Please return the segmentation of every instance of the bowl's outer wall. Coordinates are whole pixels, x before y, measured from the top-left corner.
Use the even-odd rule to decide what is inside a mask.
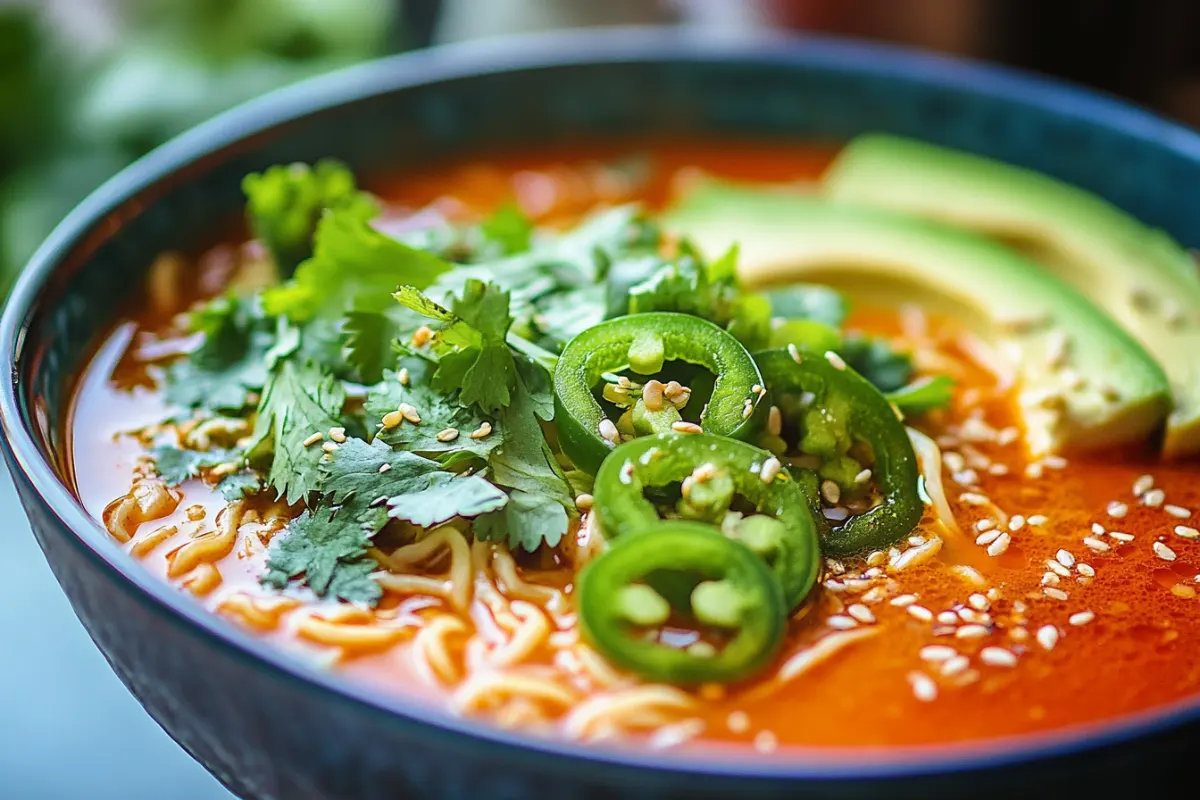
[[[979,152],[1045,171],[1091,189],[1192,245],[1200,234],[1200,204],[1184,202],[1200,184],[1200,148],[1169,124],[1107,104],[1109,119],[1100,122],[1087,96],[1020,82],[971,67],[819,42],[700,50],[659,35],[608,63],[511,68],[467,77],[447,77],[436,57],[401,57],[346,76],[367,78],[380,92],[364,99],[361,88],[322,94],[324,106],[235,143],[177,158],[170,174],[60,243],[66,266],[56,267],[14,348],[23,424],[44,439],[52,460],[64,444],[58,422],[68,412],[70,382],[157,252],[208,244],[241,213],[241,177],[272,164],[336,156],[367,176],[478,148],[589,137],[676,133],[835,141],[869,130],[897,132]],[[272,668],[152,599],[97,552],[112,547],[95,531],[74,532],[37,489],[5,440],[5,454],[40,542],[79,616],[118,674],[168,732],[236,792],[247,798],[522,797],[707,797],[867,796],[885,788],[881,782],[812,780],[762,777],[733,784],[719,775],[651,770],[620,763],[555,757],[530,749],[477,739],[381,710]],[[1033,769],[977,771],[969,780],[972,794],[1002,796],[1036,786],[1079,790],[1086,781],[1110,789],[1144,773],[1134,767],[1156,747],[1160,756],[1197,741],[1194,725],[1189,733],[1041,761]],[[886,786],[888,796],[955,796],[964,774],[936,777],[896,779]],[[590,46],[600,62],[616,40],[579,38],[581,49],[548,59],[585,60]],[[258,106],[228,119],[253,129]],[[507,59],[536,65],[538,54],[512,50]],[[418,79],[429,70],[443,77],[423,86]]]

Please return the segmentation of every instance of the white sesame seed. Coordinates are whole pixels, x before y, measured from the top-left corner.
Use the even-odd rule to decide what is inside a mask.
[[[954,648],[944,645],[929,645],[921,648],[919,656],[922,660],[930,662],[943,662],[959,654]]]
[[[960,501],[972,505],[986,505],[990,504],[990,500],[985,496],[981,494],[973,492],[965,492],[959,496]]]
[[[1165,500],[1165,492],[1160,489],[1151,489],[1142,496],[1142,503],[1148,507],[1157,507],[1162,505]]]
[[[865,604],[859,603],[851,604],[847,609],[847,613],[857,621],[864,624],[870,624],[875,622],[876,618],[869,608]]]
[[[694,423],[683,421],[677,421],[671,424],[672,430],[680,433],[693,434],[698,434],[703,432],[701,426]]]
[[[761,753],[767,753],[774,752],[778,745],[778,740],[774,733],[768,730],[761,730],[755,737],[753,744],[756,750]]]
[[[477,429],[469,434],[469,438],[477,440],[484,438],[491,434],[492,430],[492,425],[488,422],[484,420]]]
[[[1044,625],[1037,630],[1036,639],[1043,649],[1048,651],[1053,649],[1056,645],[1059,639],[1059,632],[1053,625]]]
[[[1176,560],[1176,554],[1172,549],[1163,543],[1155,541],[1151,547],[1156,555],[1163,560],[1168,561],[1172,561]]]
[[[1082,540],[1083,544],[1089,548],[1097,552],[1106,552],[1111,549],[1108,544],[1098,539],[1091,537],[1087,537]]]
[[[866,560],[867,565],[871,567],[879,566],[886,562],[887,558],[887,555],[885,551],[878,550],[870,553]]]
[[[1067,600],[1069,596],[1068,593],[1055,587],[1048,586],[1043,588],[1043,594],[1048,597],[1058,600],[1063,601]]]
[[[381,473],[386,473],[392,469],[392,463],[384,463],[379,467],[378,472]]]
[[[1117,501],[1113,501],[1108,504],[1106,511],[1108,515],[1113,518],[1124,518],[1128,512],[1128,508],[1127,504]]]
[[[938,691],[936,685],[933,680],[924,674],[919,672],[909,672],[908,679],[914,695],[919,701],[926,702],[931,702],[937,698]]]
[[[1090,610],[1086,610],[1072,614],[1068,619],[1069,624],[1073,626],[1083,626],[1094,620],[1095,614]]]
[[[395,428],[401,424],[403,420],[403,416],[401,412],[396,410],[384,414],[381,420],[381,427],[386,430]]]
[[[1078,563],[1076,569],[1080,575],[1087,577],[1094,577],[1095,571],[1093,567],[1085,563]]]
[[[436,436],[437,441],[445,443],[453,441],[459,437],[459,431],[455,428],[448,428],[439,432]]]
[[[836,483],[831,480],[826,480],[821,483],[820,490],[821,494],[825,501],[836,506],[840,499],[840,489]]]
[[[397,374],[398,382],[402,385],[407,386],[410,380],[410,376],[408,368],[401,368]]]
[[[865,483],[871,479],[872,475],[872,470],[868,469],[864,469],[855,475],[854,482],[857,484]]]
[[[1132,491],[1135,496],[1140,496],[1151,489],[1154,483],[1153,477],[1147,474],[1143,474],[1136,479],[1133,484]]]
[[[1119,531],[1110,531],[1109,537],[1119,542],[1126,543],[1133,541],[1135,537],[1131,534]]]
[[[1009,426],[999,431],[997,435],[997,443],[1001,446],[1006,446],[1016,442],[1020,435],[1019,429],[1013,426]]]
[[[918,547],[926,543],[926,540],[923,536],[915,535],[908,537],[907,542],[911,547]]]
[[[967,624],[958,628],[955,633],[956,638],[963,639],[969,639],[982,638],[988,636],[991,632],[989,628],[980,624]]]
[[[830,627],[839,630],[846,630],[854,628],[858,625],[857,621],[849,616],[839,614],[830,616],[825,623]]]
[[[303,446],[307,447],[319,442],[324,438],[324,434],[318,431],[313,433],[307,437],[302,442]]]
[[[1200,538],[1200,530],[1194,527],[1180,525],[1176,525],[1173,530],[1176,535],[1186,539],[1193,540]]]
[[[782,431],[782,415],[780,410],[777,406],[773,405],[769,408],[768,418],[768,422],[767,426],[769,433],[775,436],[779,436]]]
[[[987,552],[989,556],[996,557],[1005,552],[1009,547],[1011,540],[1011,536],[1007,533],[1002,533],[998,538],[987,547]]]
[[[401,403],[398,408],[404,419],[414,424],[420,424],[421,418],[415,407],[407,403]]]
[[[973,593],[968,598],[968,602],[976,611],[988,611],[990,608],[990,604],[985,595],[978,593]]]
[[[1049,519],[1044,515],[1039,514],[1037,515],[1032,515],[1028,517],[1027,522],[1032,526],[1043,526]]]
[[[991,587],[985,594],[988,600],[992,602],[996,602],[999,601],[1002,595],[999,589],[995,587]]]
[[[1097,523],[1092,523],[1091,529],[1092,533],[1096,536],[1105,536],[1106,530],[1100,523],[1096,522]]]
[[[936,618],[939,623],[950,625],[956,625],[959,620],[958,615],[952,611],[942,611],[937,614]]]
[[[1065,567],[1069,568],[1075,565],[1075,558],[1073,554],[1063,549],[1059,549],[1057,552],[1055,557],[1057,561]]]
[[[1042,462],[1046,467],[1057,470],[1065,469],[1068,464],[1068,460],[1061,456],[1052,454],[1043,458]]]
[[[597,429],[600,436],[611,443],[618,443],[620,440],[619,432],[615,424],[609,419],[605,418],[600,421]]]
[[[906,607],[909,614],[915,618],[927,622],[933,620],[933,613],[927,608],[921,605],[911,604]]]
[[[916,602],[917,598],[915,595],[909,594],[902,594],[892,599],[889,604],[896,607],[904,607],[909,606]]]
[[[1169,504],[1164,506],[1164,511],[1171,516],[1181,519],[1186,519],[1190,517],[1192,513],[1189,509],[1176,505],[1171,505]]]
[[[1061,580],[1060,576],[1056,573],[1051,571],[1047,571],[1043,575],[1040,581],[1041,586],[1057,586]]]
[[[1046,567],[1053,573],[1063,577],[1069,577],[1070,571],[1068,567],[1056,559],[1046,560]]]
[[[826,351],[824,355],[827,361],[836,369],[843,372],[847,367],[846,363],[836,352],[830,351]]]
[[[760,469],[759,475],[762,482],[768,484],[772,483],[782,470],[782,464],[778,458],[772,456],[765,461]]]
[[[979,654],[980,660],[986,665],[1000,667],[1012,667],[1017,665],[1017,656],[1011,651],[1000,647],[990,646],[982,649]]]
[[[333,427],[329,429],[329,436],[334,442],[343,443],[347,440],[345,429],[344,427]]]
[[[730,713],[727,718],[726,723],[730,731],[734,733],[744,733],[748,731],[750,726],[750,718],[746,712],[738,710]]]
[[[982,519],[977,521],[975,525],[976,530],[982,532],[989,531],[995,527],[995,522],[990,519]]]
[[[1009,530],[1015,532],[1021,529],[1024,525],[1026,520],[1025,520],[1024,516],[1018,514],[1010,518],[1008,525]]]
[[[332,442],[327,442],[322,445],[322,450],[327,453],[332,453],[336,451],[339,447],[338,443],[330,441]]]
[[[1008,475],[1009,469],[1007,465],[1000,463],[992,463],[987,468],[988,473],[994,476],[999,476]]]
[[[1032,479],[1042,479],[1044,472],[1042,464],[1038,462],[1034,462],[1027,465],[1024,473],[1027,478]]]
[[[792,359],[797,363],[800,363],[802,359],[800,354],[794,343],[789,343],[787,346],[787,350]]]
[[[970,663],[969,658],[964,655],[956,655],[942,662],[940,670],[943,675],[950,676],[961,674],[969,667]]]
[[[594,506],[594,496],[588,493],[580,493],[575,499],[575,504],[578,510],[583,511],[588,511]]]

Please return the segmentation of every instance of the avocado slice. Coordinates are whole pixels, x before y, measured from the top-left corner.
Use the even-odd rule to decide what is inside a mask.
[[[882,210],[831,203],[821,198],[768,189],[714,182],[700,185],[665,216],[667,230],[689,237],[706,256],[721,255],[733,241],[740,245],[740,272],[747,284],[761,286],[797,281],[827,283],[858,299],[894,305],[910,301],[962,321],[1006,355],[1018,374],[1027,446],[1034,457],[1061,450],[1093,450],[1142,441],[1159,430],[1170,407],[1169,385],[1161,368],[1137,342],[1070,285],[1005,245],[949,226]]]
[[[963,227],[1008,242],[1076,288],[1115,319],[1154,356],[1170,380],[1174,408],[1168,418],[1162,453],[1170,459],[1200,454],[1200,280],[1200,270],[1191,256],[1164,232],[1150,228],[1098,196],[1045,175],[967,153],[894,136],[873,134],[854,139],[837,157],[824,177],[823,190],[833,200],[886,208]]]

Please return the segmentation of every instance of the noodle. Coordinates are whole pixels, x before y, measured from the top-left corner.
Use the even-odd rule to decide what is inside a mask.
[[[168,555],[168,577],[180,577],[202,563],[211,563],[220,559],[232,552],[237,540],[238,529],[246,507],[245,501],[235,501],[218,513],[216,521],[217,530],[202,535],[183,545]]]
[[[579,699],[577,693],[547,677],[545,672],[517,672],[483,671],[474,674],[455,691],[451,699],[452,706],[459,712],[467,712],[481,708],[494,707],[497,701],[512,697],[522,697],[564,708],[573,706]]]
[[[217,611],[234,618],[243,625],[262,631],[274,630],[278,625],[283,615],[299,606],[301,601],[286,596],[256,597],[244,592],[237,592],[223,599],[217,606]]]
[[[490,662],[496,666],[511,666],[529,658],[538,647],[544,644],[551,631],[551,626],[544,613],[534,605],[521,601],[517,601],[512,604],[513,614],[520,620],[520,624],[509,641],[492,652]]]
[[[215,565],[206,563],[198,566],[182,580],[181,585],[199,598],[212,592],[222,581],[221,573]]]
[[[458,617],[448,614],[442,614],[425,623],[417,635],[413,643],[414,656],[419,656],[418,662],[427,668],[431,675],[443,683],[451,683],[459,679],[459,671],[450,653],[448,641],[450,636],[468,633],[468,626]]]
[[[608,727],[623,729],[660,725],[663,711],[678,711],[692,709],[695,705],[695,698],[679,689],[664,685],[644,685],[616,692],[603,693],[592,697],[573,708],[563,719],[562,729],[568,737],[581,740],[593,738],[598,727],[601,731]]]
[[[461,532],[451,525],[443,525],[415,543],[399,548],[388,556],[382,556],[382,565],[394,572],[400,572],[407,568],[427,561],[444,548],[450,552],[450,564],[447,571],[447,577],[441,589],[432,593],[447,597],[456,608],[465,612],[469,604],[472,588],[472,561],[470,548]],[[407,585],[401,581],[385,581],[386,576],[380,576],[380,583],[386,588],[402,593],[415,593],[412,589],[402,588]]]
[[[312,615],[302,618],[296,627],[296,632],[303,638],[316,643],[339,648],[347,652],[361,652],[385,649],[397,643],[404,634],[405,629],[366,624],[349,624],[330,621]]]
[[[924,488],[930,500],[938,522],[950,532],[956,534],[962,534],[948,502],[942,477],[942,457],[940,448],[930,437],[911,427],[907,427],[908,434],[918,456],[924,481]]]

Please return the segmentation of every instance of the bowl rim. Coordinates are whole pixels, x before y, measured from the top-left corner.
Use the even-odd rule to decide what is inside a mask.
[[[13,287],[0,323],[0,371],[11,376],[0,396],[0,426],[15,463],[54,516],[73,534],[69,540],[138,595],[156,613],[187,624],[213,647],[311,691],[322,691],[428,734],[471,739],[526,757],[555,757],[599,765],[727,778],[778,780],[856,780],[964,772],[1077,754],[1200,721],[1200,695],[1167,705],[1090,724],[961,744],[863,748],[790,748],[768,757],[737,749],[706,748],[702,753],[604,748],[501,729],[481,720],[461,717],[403,694],[372,693],[370,685],[323,669],[247,633],[205,608],[133,561],[86,510],[55,469],[22,416],[20,373],[31,320],[53,275],[97,224],[133,197],[202,159],[257,134],[310,114],[393,92],[491,73],[610,63],[749,63],[795,65],[868,75],[890,74],[906,80],[1023,104],[1118,131],[1200,163],[1200,134],[1099,92],[1017,70],[895,46],[820,35],[754,31],[736,33],[653,26],[621,26],[515,35],[444,45],[377,59],[298,82],[242,104],[180,134],[120,171],[75,207],[32,256]]]

